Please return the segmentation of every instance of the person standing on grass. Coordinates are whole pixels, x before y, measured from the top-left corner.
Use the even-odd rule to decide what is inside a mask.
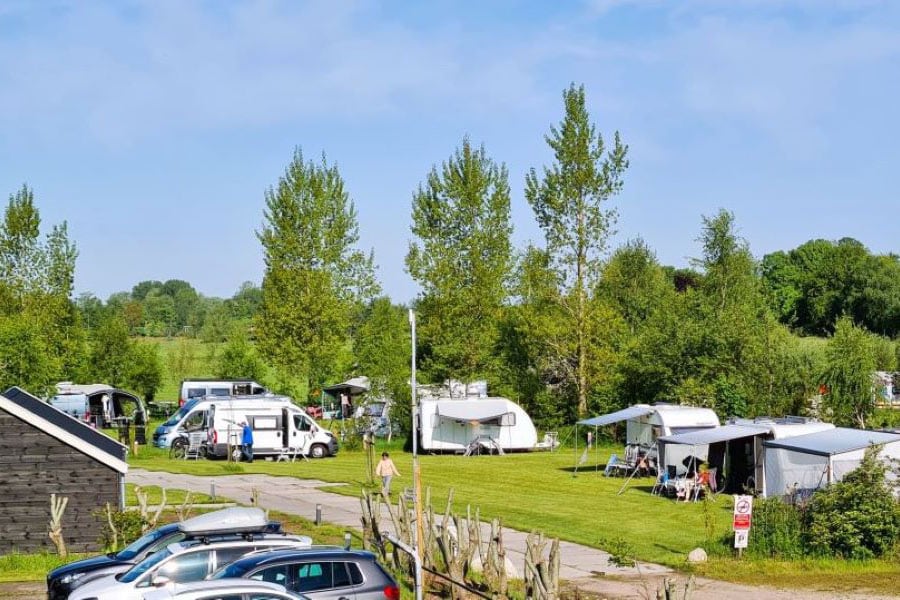
[[[243,458],[249,463],[253,463],[253,434],[251,426],[246,422],[241,422],[242,430],[242,447],[241,449]]]
[[[390,458],[388,452],[383,452],[382,457],[376,468],[376,475],[382,477],[382,494],[385,498],[390,496],[390,487],[392,476],[401,476],[392,460]]]

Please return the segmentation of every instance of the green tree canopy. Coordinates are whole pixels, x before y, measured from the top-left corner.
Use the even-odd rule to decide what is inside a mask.
[[[436,380],[451,378],[469,380],[487,374],[497,336],[497,324],[507,296],[507,286],[512,265],[510,210],[510,194],[506,167],[491,160],[483,147],[473,148],[468,138],[440,168],[433,167],[426,180],[413,196],[412,215],[412,232],[416,239],[411,243],[406,259],[407,270],[422,289],[417,306],[420,339],[422,343],[424,365]]]
[[[589,295],[601,275],[600,262],[616,213],[607,207],[608,201],[622,189],[624,173],[628,166],[627,149],[616,131],[612,147],[608,149],[602,136],[591,122],[587,109],[584,87],[572,84],[563,94],[565,114],[558,127],[554,126],[545,138],[554,153],[554,164],[544,168],[541,177],[534,168],[527,174],[525,194],[545,235],[547,250],[566,293],[558,295],[570,320],[570,334],[574,340],[575,387],[577,391],[577,414],[582,415],[587,411],[587,397],[591,383],[588,379],[588,327],[592,319]]]

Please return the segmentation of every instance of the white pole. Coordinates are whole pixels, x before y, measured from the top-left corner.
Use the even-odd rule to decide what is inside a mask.
[[[417,409],[418,403],[417,398],[416,375],[416,320],[414,311],[409,309],[409,318],[411,329],[411,388],[412,398],[411,402],[412,416],[412,434],[414,493],[414,504],[416,523],[416,545],[417,557],[420,562],[424,559],[424,545],[423,512],[421,494],[421,474],[418,459],[418,450]],[[421,585],[417,593],[417,600],[421,600]]]

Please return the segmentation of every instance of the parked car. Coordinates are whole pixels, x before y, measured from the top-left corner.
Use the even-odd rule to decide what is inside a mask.
[[[209,579],[243,578],[269,582],[283,585],[287,590],[303,594],[314,600],[399,600],[400,592],[396,582],[377,561],[372,552],[351,550],[340,548],[313,548],[304,550],[290,549],[248,555],[215,572]]]
[[[212,532],[223,538],[240,539],[243,533],[257,531],[259,527],[259,518],[264,519],[264,513],[257,508],[242,508],[236,507],[204,514],[181,523],[168,524],[148,532],[118,552],[89,558],[72,562],[51,571],[47,576],[48,600],[65,600],[74,590],[92,579],[125,571],[144,560],[149,555],[174,543],[189,538],[202,527],[204,534],[208,535]],[[270,533],[281,533],[281,526],[279,522],[271,521],[266,523],[264,531]]]
[[[171,588],[151,591],[144,594],[144,600],[304,600],[305,596],[287,591],[280,585],[263,582],[237,579],[225,579],[214,581],[206,581],[183,584],[174,584]]]
[[[201,581],[214,571],[238,559],[247,553],[265,549],[310,548],[310,538],[303,536],[291,536],[283,534],[250,534],[239,540],[212,539],[204,537],[175,543],[152,554],[126,572],[97,578],[86,583],[69,596],[69,600],[142,600],[144,594],[154,589],[169,588],[175,584]]]

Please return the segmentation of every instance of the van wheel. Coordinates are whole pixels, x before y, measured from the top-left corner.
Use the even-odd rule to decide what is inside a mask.
[[[181,438],[177,438],[171,443],[170,452],[170,458],[175,459],[183,459],[185,454],[186,448],[188,444],[186,439]]]
[[[313,458],[322,458],[328,455],[327,450],[325,446],[321,444],[314,444],[310,449],[310,456]]]

